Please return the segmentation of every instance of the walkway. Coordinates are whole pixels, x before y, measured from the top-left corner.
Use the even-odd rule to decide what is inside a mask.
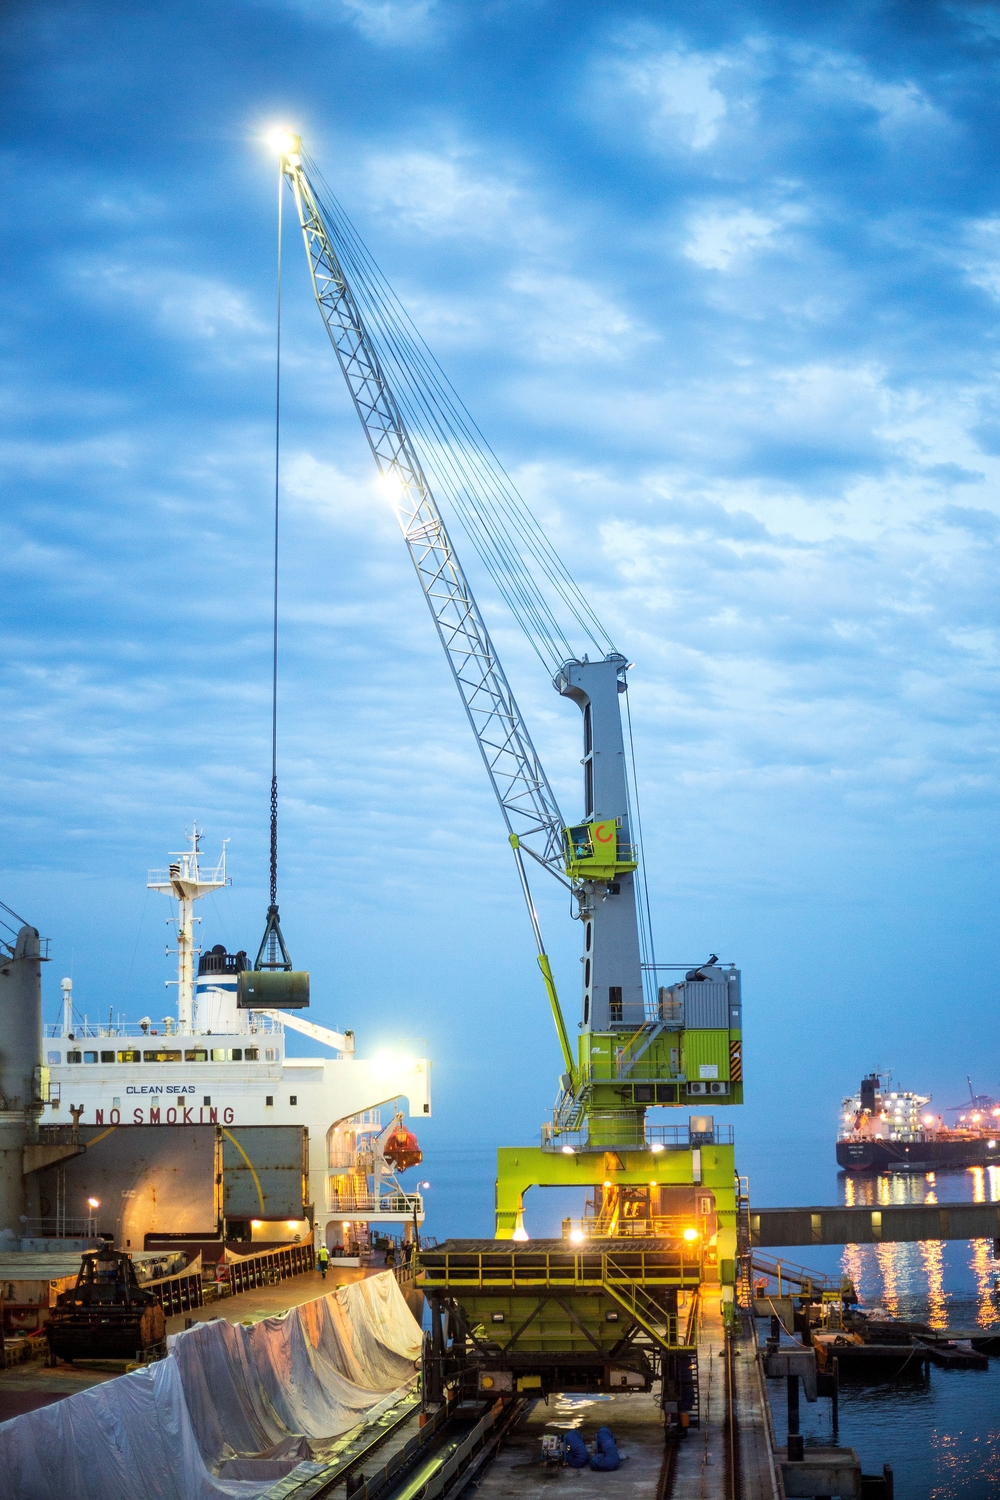
[[[669,1491],[670,1500],[725,1500],[725,1443],[726,1387],[724,1350],[725,1342],[718,1294],[713,1295],[713,1289],[703,1288],[699,1303],[697,1339],[700,1401],[700,1427],[690,1430],[687,1439],[679,1443],[672,1485]]]

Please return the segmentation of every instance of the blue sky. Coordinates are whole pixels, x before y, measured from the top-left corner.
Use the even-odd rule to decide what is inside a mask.
[[[203,903],[204,940],[254,946],[266,903],[275,162],[259,138],[276,121],[296,126],[398,293],[623,650],[628,653],[658,958],[693,962],[715,951],[743,967],[750,1100],[738,1122],[745,1139],[833,1130],[838,1100],[874,1065],[952,1104],[971,1070],[978,1088],[996,1092],[997,625],[1000,213],[996,160],[1000,7],[990,4],[464,4],[438,0],[305,0],[139,5],[13,4],[6,12],[3,524],[4,862],[1,897],[52,937],[46,1008],[55,1017],[61,973],[73,973],[82,1010],[147,1012],[168,975],[163,903],[143,882],[197,815],[209,853],[228,837],[233,890]],[[309,292],[301,244],[286,239],[281,699],[282,917],[295,960],[313,973],[315,1019],[356,1028],[363,1049],[424,1037],[436,1064],[435,1139],[529,1140],[552,1099],[559,1065],[508,850],[456,696]],[[456,535],[565,812],[579,807],[577,713],[554,692]],[[577,1014],[576,932],[555,892],[541,906],[572,1026]]]

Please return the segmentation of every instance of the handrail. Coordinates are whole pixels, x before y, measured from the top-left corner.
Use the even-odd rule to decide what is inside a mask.
[[[638,1251],[628,1246],[617,1252],[609,1273],[607,1252],[589,1253],[515,1252],[499,1261],[484,1266],[483,1261],[498,1252],[447,1252],[437,1264],[420,1263],[417,1275],[417,1286],[459,1285],[467,1288],[498,1289],[502,1287],[554,1285],[581,1287],[597,1287],[640,1282],[653,1285],[697,1284],[701,1274],[701,1253],[698,1247],[688,1250],[686,1245],[673,1250]],[[631,1266],[617,1263],[626,1257],[632,1262]]]

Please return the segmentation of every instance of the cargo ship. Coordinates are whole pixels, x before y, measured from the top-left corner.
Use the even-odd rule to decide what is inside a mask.
[[[416,1138],[404,1125],[404,1110],[421,1119],[430,1115],[430,1062],[402,1052],[361,1059],[355,1052],[354,1033],[320,1026],[296,1013],[308,1000],[308,974],[288,974],[292,1009],[254,1008],[242,991],[259,979],[242,951],[230,954],[221,943],[200,952],[193,939],[194,902],[229,883],[225,854],[206,867],[200,852],[201,834],[195,826],[184,851],[170,855],[167,869],[149,872],[148,887],[176,901],[176,1006],[175,1013],[127,1021],[102,1004],[105,1019],[79,1013],[70,979],[62,980],[62,1019],[43,1028],[36,1140],[54,1155],[75,1143],[77,1155],[35,1172],[20,1235],[26,1247],[42,1249],[48,1240],[104,1232],[122,1249],[134,1252],[205,1235],[256,1246],[310,1241],[349,1256],[364,1252],[376,1230],[417,1231],[424,1212],[420,1188],[404,1190],[397,1175],[421,1160]],[[288,1035],[297,1031],[328,1055],[289,1056]]]
[[[929,1110],[931,1097],[904,1090],[892,1090],[888,1076],[873,1073],[862,1079],[858,1094],[843,1099],[836,1148],[837,1164],[851,1172],[913,1171],[1000,1165],[1000,1108],[987,1099],[979,1109],[975,1098],[956,1126],[946,1126],[942,1116]]]

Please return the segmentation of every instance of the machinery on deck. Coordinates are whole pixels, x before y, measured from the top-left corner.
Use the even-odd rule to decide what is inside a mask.
[[[165,1314],[155,1294],[140,1287],[130,1255],[107,1247],[84,1254],[75,1288],[61,1293],[45,1327],[51,1358],[71,1362],[75,1359],[141,1359],[160,1350],[165,1338]]]
[[[385,484],[506,824],[563,1058],[558,1097],[538,1147],[514,1147],[498,1152],[496,1235],[524,1246],[524,1193],[535,1184],[589,1189],[591,1211],[546,1252],[545,1271],[519,1282],[520,1253],[492,1245],[506,1291],[498,1302],[465,1279],[462,1258],[487,1254],[479,1243],[449,1242],[443,1260],[422,1256],[419,1283],[450,1312],[479,1378],[492,1360],[492,1380],[503,1379],[510,1344],[549,1360],[548,1374],[508,1367],[520,1386],[537,1375],[541,1389],[577,1368],[603,1384],[619,1369],[646,1382],[659,1356],[677,1347],[675,1292],[713,1280],[731,1318],[736,1274],[736,1188],[731,1132],[700,1113],[684,1127],[649,1127],[648,1107],[742,1103],[742,1015],[739,971],[714,956],[661,986],[652,947],[648,902],[637,900],[641,853],[636,800],[620,707],[628,692],[628,658],[618,651],[466,413],[294,135],[275,140],[302,230],[315,297],[380,474]],[[580,709],[583,746],[583,812],[573,824],[563,818],[435,498],[435,488],[450,500],[491,576],[550,673],[556,690]],[[536,863],[570,892],[582,935],[582,1011],[576,1050],[572,1048],[527,877]],[[624,1237],[649,1246],[655,1260],[681,1253],[681,1278],[633,1275],[628,1306],[607,1288],[619,1281],[601,1263]],[[598,654],[574,654],[556,612],[568,612]],[[515,1340],[495,1337],[506,1318],[532,1325]],[[638,1338],[647,1339],[655,1359],[636,1357]]]

